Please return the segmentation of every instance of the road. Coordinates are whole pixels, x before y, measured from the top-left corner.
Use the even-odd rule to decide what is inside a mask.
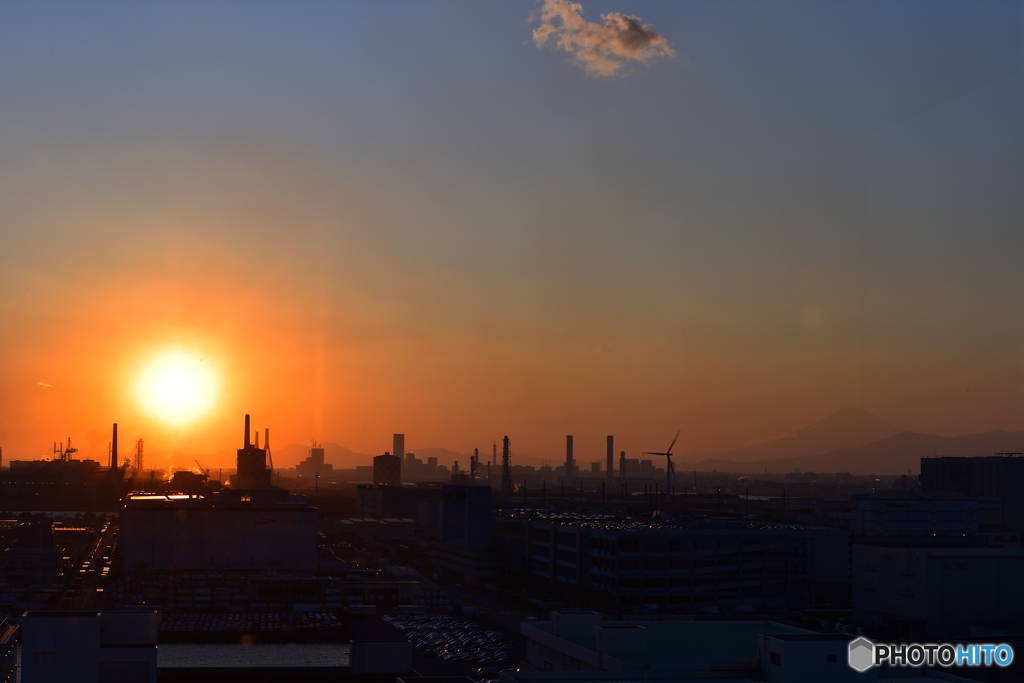
[[[110,520],[104,523],[100,536],[94,543],[80,565],[76,568],[77,576],[71,579],[71,589],[78,585],[78,591],[72,601],[72,610],[98,610],[102,607],[103,591],[113,558],[113,546],[116,540],[117,528],[117,520]]]

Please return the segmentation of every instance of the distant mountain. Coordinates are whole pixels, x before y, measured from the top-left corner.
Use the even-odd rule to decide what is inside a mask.
[[[856,408],[845,408],[806,427],[795,431],[783,437],[766,442],[713,455],[712,459],[740,463],[797,458],[828,453],[841,449],[861,447],[897,435],[903,431],[865,410]]]
[[[1024,432],[1010,432],[995,430],[990,432],[953,437],[948,437],[910,432],[903,432],[878,441],[858,447],[838,449],[828,453],[798,457],[768,459],[752,462],[743,462],[722,458],[707,459],[691,465],[681,465],[680,469],[714,470],[741,473],[786,473],[795,470],[828,473],[844,471],[854,474],[904,474],[909,470],[916,475],[920,470],[920,458],[925,457],[992,455],[997,452],[1024,451]]]

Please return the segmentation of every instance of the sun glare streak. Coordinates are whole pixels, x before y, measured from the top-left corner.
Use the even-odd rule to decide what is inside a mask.
[[[177,426],[187,425],[208,412],[214,405],[217,393],[217,383],[215,374],[201,358],[182,352],[170,352],[159,356],[150,362],[142,372],[136,388],[136,395],[141,407],[148,413],[166,423]]]

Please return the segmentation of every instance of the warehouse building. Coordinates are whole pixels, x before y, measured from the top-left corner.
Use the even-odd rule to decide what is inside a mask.
[[[554,585],[562,584],[605,594],[615,607],[654,606],[667,609],[697,610],[778,611],[798,609],[818,601],[836,602],[848,594],[850,577],[849,532],[838,529],[718,521],[680,525],[629,523],[595,516],[570,519],[560,516],[535,515],[527,517],[495,516],[495,545],[503,551],[507,568]]]
[[[1001,503],[1001,524],[1004,528],[1017,529],[1024,528],[1024,458],[1017,453],[982,457],[955,457],[921,458],[921,489],[926,492],[959,493],[966,496],[997,497]]]
[[[226,491],[200,495],[131,495],[126,500],[121,515],[125,571],[156,570],[278,570],[298,572],[311,572],[317,570],[317,510],[301,502],[261,502],[258,497],[233,497]]]
[[[1024,624],[1024,592],[1019,589],[1019,577],[1024,576],[1024,549],[1019,546],[995,547],[910,547],[891,545],[858,543],[853,545],[853,618],[855,624],[869,628],[871,632],[910,640],[941,639],[969,635],[974,627],[986,624],[1009,623]]]

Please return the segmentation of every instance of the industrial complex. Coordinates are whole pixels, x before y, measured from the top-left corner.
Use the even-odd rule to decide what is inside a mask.
[[[565,464],[553,469],[513,465],[509,436],[495,441],[488,458],[477,450],[450,469],[406,451],[403,433],[348,482],[315,442],[304,461],[284,472],[274,467],[269,430],[253,434],[247,414],[235,469],[214,476],[206,467],[160,476],[144,468],[141,440],[133,462],[117,463],[114,425],[109,463],[76,460],[69,439],[48,462],[13,461],[4,471],[3,508],[22,511],[26,494],[52,512],[12,512],[0,525],[7,546],[0,556],[0,600],[8,616],[0,627],[7,681],[20,669],[21,681],[77,680],[116,681],[240,680],[334,680],[340,675],[370,681],[458,676],[514,683],[621,681],[633,670],[655,680],[863,680],[841,660],[853,636],[964,641],[995,636],[1019,643],[1024,607],[1014,582],[1024,570],[1020,515],[1022,458],[1009,454],[978,458],[924,458],[919,479],[902,476],[773,481],[711,472],[675,475],[671,448],[630,460],[608,435],[604,460],[580,469],[573,436],[565,439]],[[202,664],[194,647],[233,647],[242,644],[262,653],[284,643],[319,649],[310,660],[283,666]],[[45,496],[62,480],[71,499],[94,507],[65,511],[66,498]]]

